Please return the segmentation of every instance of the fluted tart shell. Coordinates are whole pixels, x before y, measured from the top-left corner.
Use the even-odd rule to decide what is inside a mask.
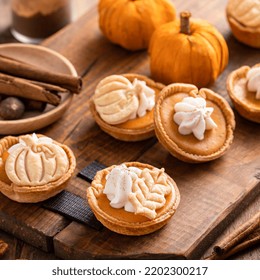
[[[142,117],[127,121],[121,124],[115,125],[111,125],[105,122],[100,116],[95,107],[93,97],[90,101],[90,110],[94,119],[101,129],[108,134],[115,138],[119,140],[131,142],[139,141],[147,139],[152,137],[156,134],[154,132],[154,128],[153,117],[154,109],[146,113],[146,115]],[[149,78],[145,76],[136,74],[125,74],[121,76],[123,76],[131,82],[133,82],[135,78],[142,81],[145,81],[147,86],[151,87],[155,91],[156,99],[160,92],[165,86],[161,83],[157,83]]]
[[[230,73],[227,79],[227,83],[226,84],[228,93],[233,104],[235,108],[241,116],[253,122],[260,123],[260,101],[255,98],[256,93],[248,91],[247,86],[247,79],[246,79],[248,71],[251,69],[249,66],[243,66]],[[252,67],[260,67],[260,64],[257,64]]]
[[[228,150],[233,140],[233,132],[235,128],[235,120],[233,112],[227,101],[224,98],[210,90],[205,88],[199,90],[196,86],[189,84],[176,83],[168,86],[163,89],[157,101],[155,108],[154,120],[156,136],[161,144],[166,149],[175,157],[183,161],[193,163],[198,163],[210,161],[220,157]],[[173,120],[175,104],[179,102],[184,98],[190,96],[194,97],[199,96],[204,97],[206,100],[207,107],[213,107],[214,110],[211,116],[213,120],[217,125],[217,129],[207,130],[206,129],[203,140],[198,140],[193,134],[185,135],[180,134],[178,130],[178,126]]]
[[[167,177],[172,185],[172,192],[166,198],[166,204],[162,208],[158,209],[156,218],[151,220],[144,216],[137,214],[126,212],[123,208],[119,209],[112,208],[109,203],[110,203],[103,191],[105,187],[106,177],[115,166],[114,165],[98,172],[87,191],[87,198],[90,206],[97,219],[106,227],[112,231],[120,234],[136,236],[145,235],[153,232],[164,226],[174,214],[180,202],[180,194],[177,186],[173,179],[168,174]],[[128,162],[124,164],[128,167],[136,167],[142,169],[146,168],[153,169],[154,167],[150,165],[138,162]]]
[[[260,27],[255,28],[248,26],[246,26],[238,21],[230,12],[228,8],[227,7],[226,13],[227,19],[233,34],[236,39],[242,43],[251,47],[258,48],[260,48]]]
[[[10,181],[6,173],[5,168],[5,163],[8,156],[8,149],[19,142],[19,137],[10,136],[6,136],[0,140],[0,160],[1,158],[0,167],[0,192],[12,200],[23,203],[34,203],[42,201],[54,196],[66,188],[67,183],[72,176],[74,172],[76,165],[76,160],[74,155],[70,148],[67,146],[54,141],[53,142],[61,147],[65,152],[68,158],[69,162],[69,168],[67,172],[61,177],[55,181],[42,185],[35,186],[17,185]]]

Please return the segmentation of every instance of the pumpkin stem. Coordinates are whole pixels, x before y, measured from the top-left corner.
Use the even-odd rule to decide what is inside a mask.
[[[191,17],[191,13],[187,11],[183,11],[185,12],[181,12],[180,17],[180,29],[181,33],[183,33],[189,35],[190,33],[190,23],[189,18]]]

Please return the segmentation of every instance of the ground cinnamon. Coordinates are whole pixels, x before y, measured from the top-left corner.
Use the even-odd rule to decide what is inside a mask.
[[[70,1],[68,0],[36,0],[12,0],[11,2],[13,27],[12,32],[14,30],[20,34],[29,38],[36,39],[42,39],[47,37],[56,32],[67,24],[71,22]]]
[[[79,93],[81,89],[82,85],[82,81],[80,77],[76,77],[68,74],[64,74],[53,72],[48,71],[40,67],[35,66],[0,54],[0,72],[26,79],[32,80],[45,83],[56,85],[66,89],[74,93]]]
[[[61,97],[58,95],[38,84],[38,85],[31,83],[31,82],[24,79],[18,78],[9,75],[1,74],[0,72],[0,94],[24,98],[34,100],[45,102],[56,106],[60,103]]]

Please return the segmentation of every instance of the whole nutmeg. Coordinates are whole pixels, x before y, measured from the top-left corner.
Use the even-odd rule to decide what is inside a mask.
[[[15,97],[7,97],[7,98],[0,102],[0,116],[5,120],[15,120],[21,118],[24,113],[25,109],[25,107],[22,101]]]

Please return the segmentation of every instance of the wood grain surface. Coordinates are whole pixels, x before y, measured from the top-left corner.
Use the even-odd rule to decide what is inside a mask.
[[[132,72],[149,76],[149,58],[147,52],[129,52],[110,43],[99,31],[96,5],[97,1],[88,1],[87,10],[82,17],[53,36],[44,41],[43,45],[55,50],[67,57],[74,65],[84,81],[82,93],[74,98],[69,111],[56,123],[39,131],[71,147],[77,157],[77,168],[76,173],[93,160],[98,160],[106,165],[117,164],[127,161],[138,160],[159,167],[165,167],[167,173],[173,177],[181,190],[181,204],[176,214],[164,228],[150,235],[141,237],[129,237],[116,234],[104,228],[102,231],[97,231],[44,209],[39,205],[24,205],[12,202],[0,195],[0,227],[10,234],[0,231],[0,238],[11,244],[5,258],[53,259],[58,258],[75,259],[102,258],[157,258],[161,259],[186,258],[199,259],[209,254],[215,241],[219,240],[260,209],[259,188],[260,157],[259,152],[260,129],[258,125],[245,120],[236,114],[237,126],[233,145],[226,155],[213,162],[196,165],[184,163],[174,158],[153,138],[149,140],[136,143],[125,143],[114,139],[101,131],[92,118],[88,108],[89,100],[99,80],[108,75]],[[189,9],[194,16],[206,19],[218,28],[227,41],[230,53],[230,59],[228,67],[211,88],[228,99],[225,84],[227,75],[233,70],[243,65],[253,65],[259,62],[259,51],[245,46],[237,42],[232,35],[225,18],[225,0],[212,1],[187,1],[175,0],[174,3],[178,12]],[[75,176],[66,190],[85,198],[86,190],[89,184]],[[244,259],[260,259],[259,247],[234,257]],[[0,43],[14,40],[4,31],[4,37],[0,36]]]

